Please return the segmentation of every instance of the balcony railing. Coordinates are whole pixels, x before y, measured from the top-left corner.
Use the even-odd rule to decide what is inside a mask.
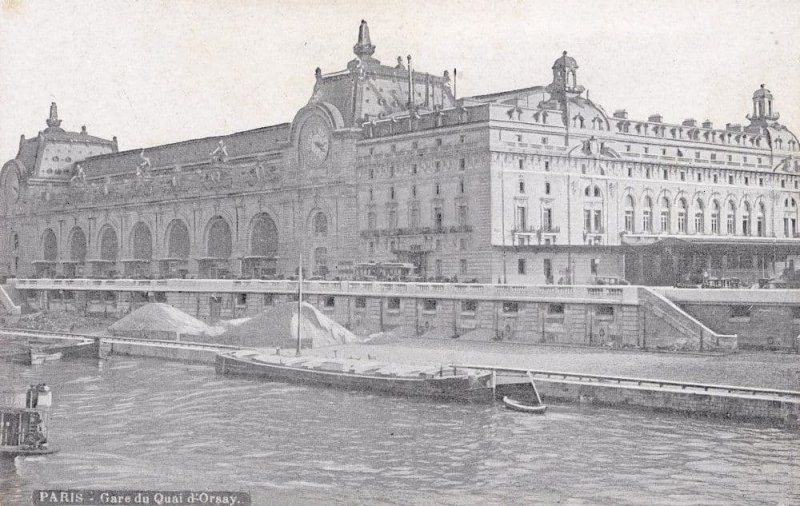
[[[536,235],[538,236],[542,234],[556,234],[560,233],[560,226],[548,226],[546,227],[538,228],[532,227],[516,228],[511,230],[512,235]]]
[[[459,300],[511,301],[530,302],[565,302],[595,304],[615,304],[634,305],[638,303],[637,287],[633,286],[557,285],[499,285],[452,283],[416,283],[349,281],[303,281],[303,292],[308,294],[323,295],[428,298]],[[297,292],[297,281],[283,280],[168,279],[150,280],[116,279],[81,279],[16,279],[16,288],[23,290],[40,290],[162,292],[225,293],[265,293],[288,294]]]
[[[367,239],[375,237],[390,236],[410,236],[453,233],[465,233],[474,231],[472,225],[451,225],[453,226],[431,227],[393,228],[361,230],[360,234],[363,239]]]

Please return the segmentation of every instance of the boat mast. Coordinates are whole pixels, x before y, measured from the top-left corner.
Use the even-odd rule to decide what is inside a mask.
[[[301,355],[301,319],[302,297],[302,283],[303,277],[302,252],[300,252],[299,258],[298,281],[298,297],[297,320],[297,332],[296,355],[299,356]]]

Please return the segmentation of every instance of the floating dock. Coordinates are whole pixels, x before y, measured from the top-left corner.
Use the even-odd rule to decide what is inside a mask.
[[[496,397],[509,396],[520,398],[530,393],[530,382],[534,381],[543,399],[548,403],[573,403],[620,407],[633,407],[654,411],[671,412],[761,422],[793,428],[800,428],[800,392],[784,390],[672,381],[653,379],[599,375],[478,365],[451,365],[455,369],[493,371]]]

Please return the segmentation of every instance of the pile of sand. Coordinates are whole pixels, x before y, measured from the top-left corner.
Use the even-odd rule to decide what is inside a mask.
[[[366,342],[372,344],[382,344],[391,343],[403,338],[417,337],[415,326],[406,325],[396,327],[387,331],[371,334]]]
[[[251,320],[251,317],[245,317],[247,318],[242,318],[227,320],[221,320],[217,322],[215,326],[209,326],[208,330],[205,333],[206,336],[210,336],[214,337],[219,336],[223,334],[232,328],[237,327]]]
[[[162,303],[149,303],[137,309],[108,327],[114,333],[124,334],[134,332],[165,332],[195,335],[203,334],[209,330],[209,326],[201,321],[168,304]]]
[[[215,342],[247,347],[291,347],[295,345],[297,337],[297,304],[292,302],[276,303],[257,315],[237,325],[230,325],[228,329],[216,338]],[[302,303],[301,338],[304,347],[318,347],[359,342],[358,337],[307,303]]]

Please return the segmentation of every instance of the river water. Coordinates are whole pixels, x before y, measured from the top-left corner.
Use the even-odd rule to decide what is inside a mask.
[[[18,386],[46,381],[54,391],[49,437],[59,454],[0,461],[0,505],[30,505],[31,491],[38,488],[189,489],[250,491],[254,504],[508,504],[521,502],[583,504],[704,504],[769,503],[800,504],[800,433],[748,424],[623,410],[554,405],[545,417],[505,411],[502,407],[447,404],[217,376],[212,367],[138,358],[114,357],[104,361],[65,361],[29,368],[0,363],[0,378],[14,378]]]

